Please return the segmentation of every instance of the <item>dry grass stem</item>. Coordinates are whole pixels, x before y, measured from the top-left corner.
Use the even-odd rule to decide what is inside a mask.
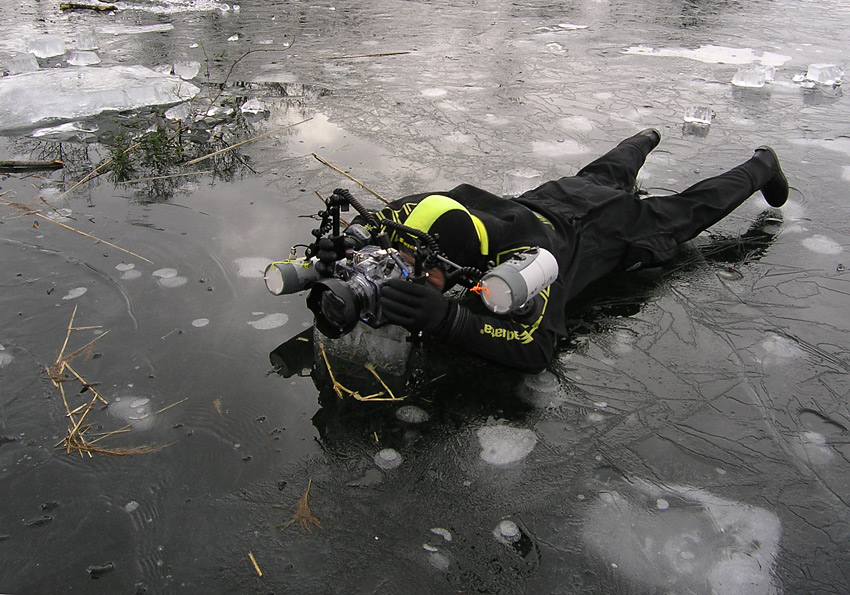
[[[90,458],[95,454],[122,456],[151,453],[161,450],[170,445],[147,445],[125,448],[115,448],[105,447],[95,444],[104,438],[126,432],[133,426],[186,400],[184,399],[141,418],[116,430],[104,433],[93,439],[89,439],[88,433],[93,424],[84,424],[89,414],[99,402],[108,405],[108,401],[93,387],[98,383],[89,383],[69,363],[81,354],[88,354],[96,340],[104,336],[108,331],[100,335],[82,347],[65,355],[73,331],[100,329],[100,326],[84,326],[78,327],[74,325],[77,310],[75,306],[66,330],[65,337],[55,363],[51,366],[45,366],[45,371],[55,387],[59,388],[64,408],[70,423],[66,437],[55,446],[64,446],[66,453],[76,452],[81,455],[88,454]],[[65,384],[75,380],[80,383],[82,389],[79,393],[91,392],[92,396],[88,401],[71,409],[65,389]],[[73,378],[65,376],[66,370]]]
[[[312,514],[309,503],[309,498],[312,482],[312,480],[308,480],[308,485],[306,491],[296,504],[296,511],[291,520],[286,523],[278,526],[282,529],[285,529],[297,522],[306,532],[311,532],[310,524],[312,523],[321,529],[323,528],[319,520]]]
[[[385,57],[401,55],[411,54],[411,51],[397,51],[395,52],[390,52],[356,55],[344,56],[332,57],[326,58],[329,60],[343,60],[363,58]]]
[[[313,119],[311,117],[295,123],[284,126],[268,132],[245,140],[198,158],[189,161],[184,164],[188,166],[195,164],[220,154],[249,143],[277,133],[281,131],[304,123]]]
[[[248,555],[250,560],[255,570],[259,577],[262,577],[263,575],[262,571],[261,571],[257,562],[252,552],[250,551],[249,550]]]
[[[325,165],[354,182],[364,189],[372,194],[386,204],[390,204],[390,201],[385,198],[378,193],[361,182],[346,172],[343,171],[315,153],[312,153],[313,157]]]
[[[153,265],[153,261],[139,255],[110,242],[67,225],[51,218],[38,211],[20,203],[15,202],[0,198],[0,200],[10,206],[23,210],[29,214],[33,215],[50,222],[63,228],[121,251],[125,253],[140,259]]]
[[[119,184],[129,184],[152,181],[196,175],[201,175],[213,173],[214,170],[200,170],[198,171],[188,172],[166,175],[147,177],[117,182]]]

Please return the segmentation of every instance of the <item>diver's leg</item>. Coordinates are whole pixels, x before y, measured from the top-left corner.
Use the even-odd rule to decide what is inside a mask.
[[[650,128],[642,131],[622,141],[615,147],[580,170],[576,175],[580,177],[588,178],[596,184],[608,186],[630,192],[634,190],[635,183],[638,172],[643,165],[648,154],[659,144],[661,137],[659,131]]]
[[[781,206],[787,198],[788,185],[774,152],[766,147],[758,149],[752,158],[722,174],[699,182],[680,193],[668,196],[649,197],[641,201],[641,214],[636,226],[645,228],[669,231],[678,244],[688,241],[732,212],[756,191],[760,189],[771,206]]]

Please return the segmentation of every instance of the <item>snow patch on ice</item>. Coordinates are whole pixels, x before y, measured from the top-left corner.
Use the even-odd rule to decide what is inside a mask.
[[[792,444],[792,448],[797,456],[813,465],[823,465],[829,463],[833,460],[835,453],[828,443],[824,435],[813,431],[808,431],[800,434]]]
[[[566,131],[587,133],[592,131],[597,127],[589,118],[582,116],[570,116],[559,119],[558,122],[559,126]]]
[[[428,88],[422,90],[421,93],[424,97],[434,98],[446,96],[448,92],[446,89],[438,88]]]
[[[708,45],[696,49],[680,48],[660,48],[656,49],[645,46],[633,46],[625,49],[623,53],[636,55],[685,58],[707,63],[720,64],[746,64],[758,62],[766,66],[778,67],[791,60],[790,56],[769,52],[764,52],[759,55],[750,48],[734,48],[722,46]]]
[[[231,11],[238,12],[240,7],[237,5],[230,6],[229,4],[210,0],[153,0],[144,4],[120,2],[120,9],[123,11],[134,10],[163,15],[179,14],[191,12],[207,12],[218,11],[222,13],[227,13]]]
[[[803,246],[812,251],[820,254],[835,255],[841,253],[844,248],[833,239],[821,234],[816,234],[811,237],[807,238],[802,241]]]

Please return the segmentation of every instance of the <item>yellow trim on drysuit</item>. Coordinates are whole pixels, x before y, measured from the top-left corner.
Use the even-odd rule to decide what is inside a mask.
[[[489,240],[486,228],[481,220],[472,214],[461,204],[452,198],[442,195],[429,195],[420,201],[412,210],[404,222],[408,226],[428,233],[431,227],[440,216],[447,212],[454,210],[461,210],[469,216],[474,225],[478,238],[480,252],[483,256],[487,256],[489,252]]]

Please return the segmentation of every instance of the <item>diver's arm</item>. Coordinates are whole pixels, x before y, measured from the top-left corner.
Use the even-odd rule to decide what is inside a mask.
[[[519,319],[508,316],[500,316],[476,313],[462,304],[451,302],[447,313],[442,323],[431,335],[436,339],[457,346],[477,356],[529,373],[536,373],[545,369],[549,363],[554,352],[558,338],[555,332],[547,329],[541,324],[545,315],[545,296],[538,296],[535,300],[539,315],[533,319],[526,317]]]

